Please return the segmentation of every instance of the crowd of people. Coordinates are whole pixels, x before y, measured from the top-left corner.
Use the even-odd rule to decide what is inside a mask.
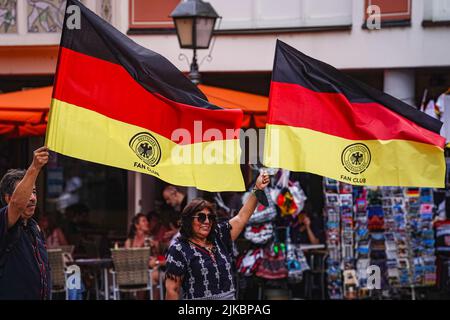
[[[160,299],[159,294],[159,290],[156,290],[160,277],[160,272],[164,272],[166,264],[166,255],[169,247],[176,239],[179,235],[181,213],[187,203],[187,196],[182,190],[172,185],[168,185],[163,189],[162,196],[167,206],[167,209],[152,210],[148,214],[138,213],[132,219],[124,246],[126,248],[137,248],[150,247],[151,253],[148,265],[155,272],[152,272],[152,281],[154,288],[154,299]],[[137,296],[143,298],[143,293]]]
[[[213,195],[206,194],[203,199],[195,199],[188,203],[186,194],[179,188],[169,185],[162,191],[162,196],[166,204],[172,209],[171,213],[160,210],[152,211],[145,215],[141,213],[135,215],[131,224],[125,248],[151,246],[151,256],[149,262],[149,267],[160,271],[166,276],[167,299],[223,299],[234,298],[236,289],[234,262],[236,253],[233,249],[233,243],[241,235],[242,231],[256,207],[257,202],[256,198],[252,197],[242,204],[240,194],[238,202],[231,194],[223,197],[219,194]],[[317,217],[313,216],[311,206],[307,203],[304,210],[293,227],[293,239],[296,243],[309,244],[315,244],[324,243]],[[153,277],[153,283],[157,283],[160,272],[154,272]],[[209,285],[203,286],[205,278]],[[262,184],[257,179],[255,186]]]
[[[77,203],[66,208],[64,213],[58,211],[50,212],[42,212],[36,213],[36,220],[45,237],[47,249],[56,248],[64,246],[74,245],[75,253],[80,257],[88,256],[94,254],[99,256],[106,255],[105,248],[97,248],[95,254],[85,246],[91,235],[98,231],[98,227],[90,221],[89,213],[89,209],[85,204]],[[108,247],[107,243],[106,234],[101,245]],[[99,254],[101,250],[104,254]]]
[[[236,286],[234,266],[235,250],[234,241],[238,239],[255,210],[261,195],[271,180],[267,174],[261,173],[255,181],[253,189],[242,205],[240,194],[205,194],[204,199],[200,198],[189,201],[183,189],[170,185],[164,188],[161,195],[166,205],[153,211],[134,215],[130,225],[127,238],[122,245],[126,248],[136,248],[149,247],[151,251],[148,267],[157,271],[152,273],[153,282],[156,286],[162,272],[165,278],[166,297],[158,297],[158,290],[153,290],[156,294],[153,298],[182,299],[236,299]],[[66,209],[65,215],[42,213],[34,217],[37,199],[34,184],[39,173],[48,160],[48,150],[44,147],[35,151],[33,160],[28,170],[10,170],[0,181],[1,199],[5,206],[0,212],[0,289],[0,299],[18,298],[23,299],[48,299],[50,287],[49,264],[46,249],[70,245],[78,246],[83,235],[80,231],[92,227],[89,221],[89,210],[86,206],[78,204]],[[298,241],[315,244],[320,241],[317,228],[311,223],[311,219],[305,214],[298,221]],[[30,288],[26,293],[19,289],[25,287]],[[20,246],[23,250],[14,250],[14,246]],[[21,261],[28,261],[24,265]]]

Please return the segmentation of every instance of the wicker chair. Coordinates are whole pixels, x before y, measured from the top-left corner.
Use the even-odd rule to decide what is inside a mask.
[[[73,255],[75,247],[74,245],[60,245],[62,246],[57,246],[49,247],[49,249],[61,249],[63,253],[64,263],[66,268],[68,264],[73,262]]]
[[[68,254],[73,255],[75,247],[74,245],[62,245],[54,248],[57,249],[61,249],[63,252],[64,253]]]
[[[63,255],[63,251],[60,249],[48,249],[48,254],[49,262],[51,270],[51,278],[52,282],[51,289],[51,293],[60,293],[65,292],[65,299],[68,300],[68,292],[66,284],[66,275],[64,259]]]
[[[114,267],[114,271],[111,271],[112,275],[113,295],[113,299],[116,300],[120,299],[120,292],[130,292],[134,293],[140,291],[149,291],[149,297],[152,301],[153,297],[152,270],[148,269],[148,263],[150,256],[150,247],[145,247],[143,248],[133,248],[125,249],[127,248],[111,249],[111,250]]]

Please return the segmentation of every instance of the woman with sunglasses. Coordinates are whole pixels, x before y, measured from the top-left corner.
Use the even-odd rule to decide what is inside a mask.
[[[250,217],[257,207],[257,200],[255,193],[265,188],[269,183],[269,177],[266,173],[259,175],[252,193],[237,215],[228,221],[217,223],[217,217],[213,204],[202,199],[196,199],[189,203],[182,212],[181,235],[175,243],[169,248],[166,265],[166,300],[177,300],[181,298],[187,300],[235,300],[235,284],[232,263],[232,242],[236,240],[245,227]]]

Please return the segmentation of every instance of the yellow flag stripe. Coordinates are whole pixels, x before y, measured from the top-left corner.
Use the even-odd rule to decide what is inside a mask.
[[[436,146],[417,142],[402,140],[365,140],[359,141],[349,140],[304,128],[268,124],[266,128],[266,134],[264,156],[264,164],[269,167],[288,169],[294,171],[309,172],[356,185],[383,186],[406,186],[444,188],[445,172],[445,161],[443,149]],[[353,160],[357,165],[352,164]]]
[[[178,145],[169,139],[137,126],[115,120],[95,112],[66,103],[53,98],[46,139],[48,148],[54,151],[65,155],[84,160],[152,175],[172,184],[183,186],[195,186],[199,189],[213,192],[218,191],[244,191],[245,188],[239,163],[241,150],[238,139],[214,141],[184,145]],[[130,144],[136,136],[144,132],[149,134],[158,142],[160,149],[160,161],[153,167],[140,158],[137,151],[137,144]],[[152,159],[157,162],[157,157]]]

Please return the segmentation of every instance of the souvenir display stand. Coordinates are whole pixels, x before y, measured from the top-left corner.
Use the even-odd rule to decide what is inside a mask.
[[[386,187],[374,188],[353,186],[330,179],[324,178],[325,207],[324,211],[327,245],[329,256],[327,263],[328,291],[330,299],[401,298],[406,295],[415,300],[415,288],[432,287],[436,285],[436,264],[433,219],[434,206],[432,189],[423,188],[412,188]]]
[[[236,262],[239,279],[243,280],[250,279],[260,284],[258,296],[259,299],[268,298],[260,289],[267,284],[278,285],[283,288],[288,288],[290,284],[295,284],[302,281],[304,270],[310,270],[300,244],[292,242],[291,235],[291,225],[295,224],[304,207],[306,197],[298,182],[289,181],[289,170],[279,170],[271,185],[264,191],[270,205],[266,206],[259,203],[244,231],[244,237],[248,244],[246,248],[238,255]],[[243,200],[250,195],[246,193]]]

